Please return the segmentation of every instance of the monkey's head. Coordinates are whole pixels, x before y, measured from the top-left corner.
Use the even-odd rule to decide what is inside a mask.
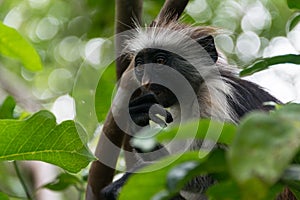
[[[210,27],[192,27],[173,22],[166,24],[161,24],[157,26],[144,29],[138,28],[132,39],[128,40],[126,50],[132,57],[134,64],[134,70],[137,81],[140,83],[142,92],[145,93],[151,93],[155,95],[159,104],[165,107],[169,107],[173,105],[178,101],[172,90],[172,86],[177,85],[176,88],[180,88],[183,84],[188,83],[196,94],[205,78],[218,60],[218,54],[214,42],[213,34],[215,34],[216,30]],[[176,73],[181,75],[185,81],[180,81],[181,78],[177,77]],[[183,94],[185,89],[183,88]]]

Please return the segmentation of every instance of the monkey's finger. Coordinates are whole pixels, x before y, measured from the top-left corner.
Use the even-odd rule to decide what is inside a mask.
[[[134,106],[130,106],[129,109],[130,114],[143,113],[143,112],[148,113],[150,108],[151,108],[152,105],[153,107],[153,103],[145,103],[147,104],[143,104]]]
[[[170,112],[168,111],[160,105],[158,104],[156,104],[152,106],[151,107],[149,111],[149,113],[153,113],[154,115],[157,114],[163,116],[166,123],[171,123],[173,120],[173,118]]]
[[[132,114],[131,117],[135,124],[136,124],[143,127],[149,125],[149,120],[150,120],[148,112],[146,113],[144,113]]]
[[[158,115],[150,112],[149,115],[150,119],[157,124],[164,128],[168,126],[167,125],[165,121],[163,120],[158,116],[156,116]]]
[[[167,115],[165,119],[166,123],[170,123],[173,122],[173,118],[170,112],[169,111],[165,111],[167,112]]]
[[[130,101],[129,105],[130,107],[133,106],[142,104],[146,103],[150,103],[155,104],[153,103],[158,103],[154,95],[155,94],[148,93],[150,94],[146,94],[135,99],[131,101]]]

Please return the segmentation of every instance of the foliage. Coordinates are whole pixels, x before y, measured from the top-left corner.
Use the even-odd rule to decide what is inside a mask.
[[[62,173],[58,175],[53,182],[51,182],[43,186],[45,188],[55,191],[60,191],[64,190],[69,187],[71,186],[75,186],[83,188],[82,187],[82,182],[78,177],[71,174],[66,173]]]
[[[52,163],[74,173],[87,166],[89,162],[93,160],[94,158],[86,147],[82,142],[77,132],[75,124],[73,121],[66,121],[56,126],[55,117],[49,111],[41,111],[36,113],[29,118],[25,120],[4,119],[0,120],[0,125],[1,129],[0,136],[1,139],[0,144],[0,161],[21,160],[39,160]],[[11,113],[11,110],[3,108],[5,106],[11,106],[8,104],[2,105],[2,110],[7,110]],[[6,113],[9,117],[13,114]]]
[[[298,185],[296,183],[300,180],[294,180],[299,174],[299,163],[293,161],[300,150],[300,137],[299,133],[300,119],[300,105],[294,104],[290,104],[281,107],[280,109],[268,114],[260,112],[254,112],[245,117],[237,128],[226,128],[221,132],[218,142],[223,142],[228,135],[234,135],[234,140],[226,139],[229,149],[228,151],[222,150],[217,150],[213,151],[205,158],[199,159],[199,152],[187,152],[180,155],[173,155],[179,158],[172,162],[172,157],[166,158],[151,166],[144,168],[146,172],[135,174],[128,182],[122,190],[120,199],[136,199],[142,194],[147,199],[168,199],[182,188],[188,181],[197,176],[209,173],[219,182],[206,193],[211,199],[270,199],[282,191],[283,186],[289,186],[296,194],[300,192]],[[197,139],[205,139],[206,128],[199,126],[199,131],[203,134],[197,134]],[[157,170],[152,172],[148,172],[161,166],[165,166],[167,162],[172,163],[166,167],[162,167]],[[186,138],[180,137],[180,139],[189,139],[191,135],[187,134]],[[135,190],[136,184],[139,184],[139,191]],[[168,132],[177,131],[176,127]],[[225,127],[230,127],[234,125],[226,124]],[[200,122],[207,123],[207,120],[201,120]],[[219,194],[226,195],[221,198]],[[292,162],[294,168],[290,167]],[[159,179],[152,177],[162,177]],[[168,137],[169,141],[173,139]],[[294,185],[290,183],[293,180]]]
[[[235,135],[234,133],[235,133],[236,128],[233,124],[214,121],[211,121],[207,119],[203,119],[199,121],[189,122],[188,122],[180,126],[171,127],[173,128],[164,130],[157,136],[157,140],[160,142],[165,142],[166,140],[170,140],[176,137],[176,139],[191,138],[195,138],[202,139],[204,138],[214,140],[216,137],[220,143],[229,144],[231,143]],[[195,130],[197,130],[195,135]]]
[[[269,58],[262,59],[256,62],[252,65],[244,69],[240,72],[240,76],[245,76],[253,74],[256,72],[258,72],[267,69],[269,66],[279,64],[291,63],[296,64],[300,64],[300,57],[299,55],[295,55],[291,54],[290,55],[286,55],[276,56]]]

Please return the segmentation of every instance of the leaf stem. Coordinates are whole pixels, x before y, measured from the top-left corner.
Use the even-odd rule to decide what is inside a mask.
[[[25,192],[28,199],[29,200],[33,200],[33,199],[29,191],[29,189],[26,184],[24,179],[21,173],[17,162],[15,161],[13,161],[13,163],[17,176],[18,177]]]
[[[78,200],[82,200],[82,198],[84,190],[82,186],[82,185],[81,183],[79,187],[76,183],[74,186],[73,184],[74,188],[78,191],[79,197],[78,195]]]

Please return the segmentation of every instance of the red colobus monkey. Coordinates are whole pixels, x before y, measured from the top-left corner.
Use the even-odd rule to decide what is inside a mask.
[[[269,111],[274,107],[263,103],[272,101],[276,103],[280,102],[256,84],[239,78],[235,70],[223,62],[215,46],[214,37],[218,33],[217,29],[210,27],[194,27],[182,24],[173,21],[166,23],[162,22],[147,28],[137,28],[134,32],[133,36],[127,41],[125,52],[132,60],[131,64],[125,73],[130,73],[131,77],[126,81],[135,83],[138,88],[129,99],[129,105],[121,100],[114,102],[115,107],[115,114],[119,112],[120,104],[128,108],[130,119],[127,120],[133,122],[130,126],[143,127],[147,126],[151,120],[163,126],[172,122],[177,123],[183,120],[195,118],[210,118],[216,120],[238,123],[240,118],[245,114],[254,110],[262,110]],[[172,199],[206,199],[205,194],[205,190],[215,182],[209,175],[197,177],[188,184],[179,195]],[[121,188],[131,173],[128,172],[119,180],[106,187],[102,192],[106,199],[111,200],[116,199]],[[190,145],[189,149],[200,149],[202,142],[196,141]],[[164,119],[158,118],[156,114],[164,116]],[[120,88],[127,88],[120,83]],[[172,146],[167,150],[172,152]],[[132,127],[133,131],[139,130]]]

